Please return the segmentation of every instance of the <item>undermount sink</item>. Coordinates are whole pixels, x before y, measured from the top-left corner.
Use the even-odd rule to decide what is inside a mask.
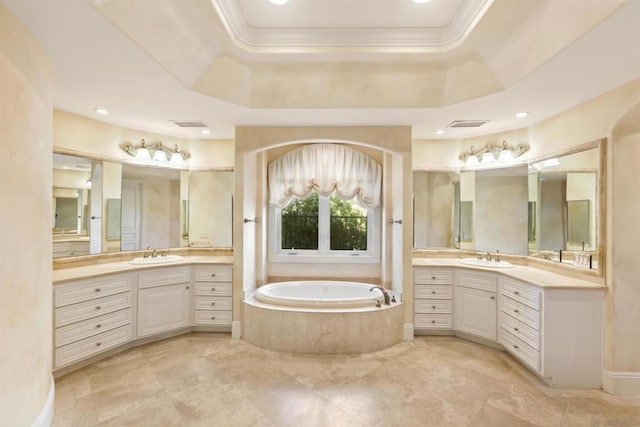
[[[458,261],[463,264],[482,267],[493,268],[512,268],[514,265],[506,261],[491,261],[483,259],[471,258],[466,258]]]
[[[135,258],[128,263],[132,264],[161,264],[175,262],[183,260],[183,257],[179,255],[164,255],[166,256],[148,257],[144,258],[144,257]]]

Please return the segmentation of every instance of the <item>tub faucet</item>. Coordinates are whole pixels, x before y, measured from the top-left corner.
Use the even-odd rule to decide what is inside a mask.
[[[375,289],[379,289],[382,293],[384,297],[384,304],[387,305],[391,305],[390,301],[390,297],[389,294],[386,289],[381,286],[372,286],[369,290],[370,292],[374,290]],[[377,306],[380,307],[380,305],[378,302]]]

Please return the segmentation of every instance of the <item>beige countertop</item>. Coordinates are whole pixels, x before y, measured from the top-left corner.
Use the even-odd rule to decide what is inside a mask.
[[[54,285],[63,283],[68,281],[95,277],[109,274],[136,271],[148,269],[201,264],[233,264],[233,256],[199,255],[192,255],[188,256],[184,256],[182,260],[174,262],[155,264],[147,264],[143,265],[137,264],[131,264],[130,260],[126,261],[105,262],[75,267],[63,268],[52,271],[52,280]]]
[[[461,258],[413,258],[413,267],[453,267],[479,271],[491,272],[496,273],[544,288],[555,289],[577,289],[606,290],[607,288],[600,280],[596,281],[590,281],[534,267],[514,264],[513,268],[491,268],[467,265],[460,262]]]

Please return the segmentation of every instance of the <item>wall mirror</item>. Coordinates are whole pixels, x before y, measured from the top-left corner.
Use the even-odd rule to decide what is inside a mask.
[[[529,238],[529,255],[560,262],[598,269],[598,240],[597,233],[599,149],[598,147],[534,163],[529,168],[529,203],[536,207],[530,216],[529,228],[535,228],[535,233]]]

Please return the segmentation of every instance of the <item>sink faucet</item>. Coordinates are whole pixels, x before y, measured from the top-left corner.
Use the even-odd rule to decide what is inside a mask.
[[[486,253],[487,259],[487,261],[492,261],[492,257],[490,253],[490,252],[487,251]]]
[[[391,305],[390,301],[390,297],[389,294],[386,289],[381,286],[372,286],[369,290],[370,292],[374,290],[374,289],[378,289],[382,292],[384,299],[384,304],[387,305]],[[379,302],[377,305],[379,307],[381,306]]]
[[[157,249],[154,248],[152,251],[151,257],[154,258],[158,256],[157,253]]]

